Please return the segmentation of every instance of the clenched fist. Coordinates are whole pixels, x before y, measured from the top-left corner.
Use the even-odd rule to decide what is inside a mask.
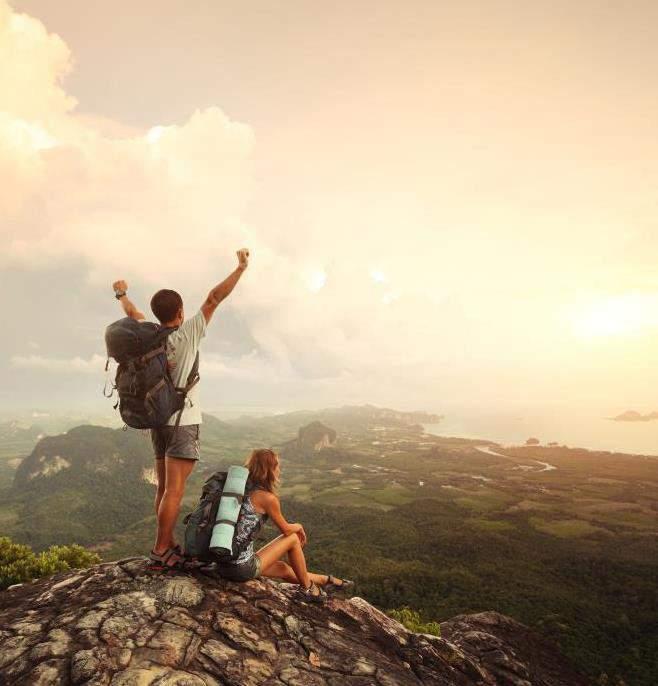
[[[118,280],[113,283],[112,287],[115,292],[118,291],[127,291],[128,287],[127,282],[124,280]]]
[[[248,265],[249,251],[246,247],[242,249],[238,250],[236,254],[237,254],[239,262],[239,268],[243,270],[247,268]]]

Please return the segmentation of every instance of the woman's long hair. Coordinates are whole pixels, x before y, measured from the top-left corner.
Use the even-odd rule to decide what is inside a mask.
[[[253,450],[249,458],[246,460],[245,465],[249,470],[249,476],[252,482],[273,493],[276,493],[279,485],[279,481],[274,474],[278,459],[277,453],[270,448],[260,448]]]

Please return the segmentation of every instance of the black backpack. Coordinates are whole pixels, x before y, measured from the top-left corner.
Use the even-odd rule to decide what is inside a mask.
[[[200,501],[193,511],[186,515],[183,521],[186,526],[184,536],[185,556],[207,562],[224,562],[236,559],[242,551],[236,540],[237,525],[235,528],[232,545],[232,554],[221,557],[209,550],[213,527],[216,521],[219,504],[223,491],[228,473],[227,471],[217,471],[210,476],[203,485]]]
[[[199,364],[198,351],[195,361],[184,388],[176,388],[169,374],[166,353],[167,337],[178,328],[163,327],[151,322],[139,322],[129,317],[125,317],[108,326],[105,333],[105,339],[108,357],[114,358],[119,364],[110,398],[116,389],[119,398],[117,404],[121,417],[127,426],[138,429],[151,429],[165,426],[174,413],[178,412],[175,428],[179,425],[187,393],[199,380],[198,368]]]

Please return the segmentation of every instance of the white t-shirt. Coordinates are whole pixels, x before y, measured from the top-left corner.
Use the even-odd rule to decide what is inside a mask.
[[[167,345],[167,358],[170,365],[169,371],[175,387],[184,387],[194,363],[201,339],[205,336],[207,325],[203,312],[199,311],[191,318],[185,320],[179,328],[168,336]],[[187,396],[184,409],[181,416],[180,425],[202,424],[202,414],[199,399],[199,384],[197,383],[190,391]],[[169,426],[175,424],[178,413],[175,413],[168,422]]]

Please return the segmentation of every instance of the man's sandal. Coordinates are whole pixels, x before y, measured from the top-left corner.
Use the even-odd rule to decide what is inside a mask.
[[[313,582],[310,585],[307,589],[299,585],[297,592],[301,597],[301,599],[307,602],[311,602],[320,604],[324,604],[327,599],[327,595],[323,589]]]
[[[157,554],[152,549],[149,556],[149,562],[146,568],[151,571],[180,571],[184,569],[185,559],[182,554],[178,552],[179,546],[177,547],[169,548],[161,554]]]
[[[353,589],[355,582],[351,580],[347,579],[343,579],[339,581],[337,578],[329,574],[327,583],[323,585],[323,589],[328,592],[339,592]]]

